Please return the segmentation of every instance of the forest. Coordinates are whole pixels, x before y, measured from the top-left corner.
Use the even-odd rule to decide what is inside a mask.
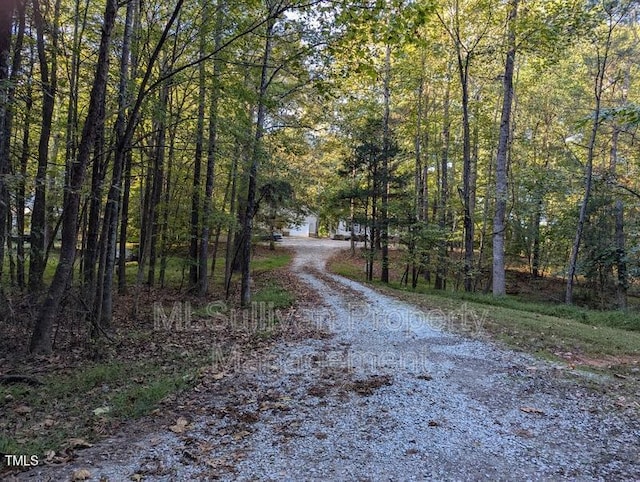
[[[637,2],[624,0],[174,0],[2,0],[0,6],[0,314],[3,323],[27,323],[31,354],[51,354],[55,330],[68,320],[69,308],[84,321],[88,338],[110,337],[120,297],[152,287],[177,287],[195,297],[233,298],[243,307],[252,303],[251,259],[256,238],[270,236],[310,212],[319,217],[321,235],[327,236],[341,221],[351,228],[354,254],[355,225],[366,227],[359,253],[368,278],[451,291],[491,293],[496,297],[517,295],[513,279],[552,280],[559,287],[547,301],[604,310],[637,311],[640,270],[639,81],[640,34]]]

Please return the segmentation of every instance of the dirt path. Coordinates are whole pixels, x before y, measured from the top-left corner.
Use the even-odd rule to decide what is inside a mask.
[[[461,310],[455,315],[468,317],[469,336],[446,333],[446,316],[429,316],[404,303],[379,294],[362,285],[325,272],[324,263],[336,247],[347,247],[345,242],[291,239],[284,242],[298,251],[293,268],[303,280],[324,295],[325,307],[310,307],[305,314],[318,328],[333,333],[330,337],[280,343],[272,352],[243,367],[236,375],[213,382],[201,396],[202,406],[186,415],[188,425],[176,434],[167,429],[149,433],[132,442],[131,436],[115,439],[83,452],[77,463],[54,471],[35,469],[25,474],[26,480],[67,480],[75,469],[87,467],[95,480],[128,480],[136,474],[152,480],[640,480],[640,425],[637,409],[622,406],[612,391],[613,382],[573,371],[498,347],[482,337],[482,314]]]

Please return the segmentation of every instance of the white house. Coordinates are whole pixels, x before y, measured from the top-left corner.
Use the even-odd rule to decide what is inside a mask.
[[[292,224],[285,230],[289,232],[289,236],[314,237],[318,237],[318,218],[315,214],[311,213],[303,217],[297,224]]]
[[[339,220],[336,230],[331,230],[331,239],[341,239],[350,240],[352,232],[350,223],[345,220]],[[357,241],[362,241],[367,236],[368,232],[367,228],[357,223],[353,223],[353,232]]]

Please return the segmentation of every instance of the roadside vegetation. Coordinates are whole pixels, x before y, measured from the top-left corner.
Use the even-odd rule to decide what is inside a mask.
[[[0,357],[0,405],[0,454],[36,454],[40,461],[63,462],[72,458],[76,450],[88,447],[95,441],[114,433],[125,424],[147,416],[145,425],[162,424],[171,425],[170,402],[187,395],[186,390],[197,385],[202,376],[221,376],[231,369],[219,360],[230,347],[241,352],[258,352],[283,333],[269,310],[287,310],[298,298],[297,286],[288,271],[292,253],[282,248],[271,251],[262,246],[255,246],[252,267],[256,304],[264,306],[266,310],[254,310],[254,316],[268,316],[269,320],[250,320],[255,323],[230,326],[230,319],[245,320],[248,315],[240,309],[237,297],[225,301],[220,272],[216,274],[210,296],[205,300],[179,290],[183,260],[178,255],[169,259],[166,286],[163,290],[143,287],[119,298],[116,314],[117,330],[97,343],[90,340],[80,318],[69,318],[57,328],[55,355],[33,358],[27,356],[24,338],[28,336],[29,326],[17,315],[0,344],[3,354],[14,353],[14,358]],[[190,312],[189,324],[185,318],[186,306]],[[154,304],[162,308],[154,315]],[[129,264],[132,271],[136,269],[136,262]],[[137,304],[137,315],[131,314]]]
[[[388,284],[373,280],[368,284],[386,294],[405,300],[428,311],[448,313],[449,328],[480,336],[487,336],[505,343],[514,348],[532,353],[542,357],[567,363],[571,367],[578,367],[611,373],[622,379],[637,380],[640,376],[640,315],[632,312],[591,310],[554,302],[528,301],[520,295],[506,295],[502,297],[495,297],[489,294],[469,293],[434,289],[424,282],[418,285],[415,289],[400,283],[401,272],[399,263],[392,263],[392,278]],[[328,263],[328,269],[335,273],[360,282],[366,282],[363,257],[345,250],[334,256]],[[395,252],[395,260],[399,259],[401,253]]]

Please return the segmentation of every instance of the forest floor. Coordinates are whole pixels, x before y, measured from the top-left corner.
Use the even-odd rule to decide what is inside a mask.
[[[297,252],[291,270],[307,300],[288,312],[274,311],[281,336],[247,351],[232,340],[214,346],[215,357],[206,370],[200,370],[194,387],[164,403],[156,413],[122,426],[117,435],[75,452],[72,460],[60,465],[41,465],[13,476],[17,480],[436,480],[640,480],[640,406],[636,370],[617,378],[614,374],[575,369],[572,364],[541,359],[506,347],[491,334],[491,311],[462,303],[450,310],[429,310],[327,271],[325,262],[347,244],[338,241],[291,239],[283,243]]]

